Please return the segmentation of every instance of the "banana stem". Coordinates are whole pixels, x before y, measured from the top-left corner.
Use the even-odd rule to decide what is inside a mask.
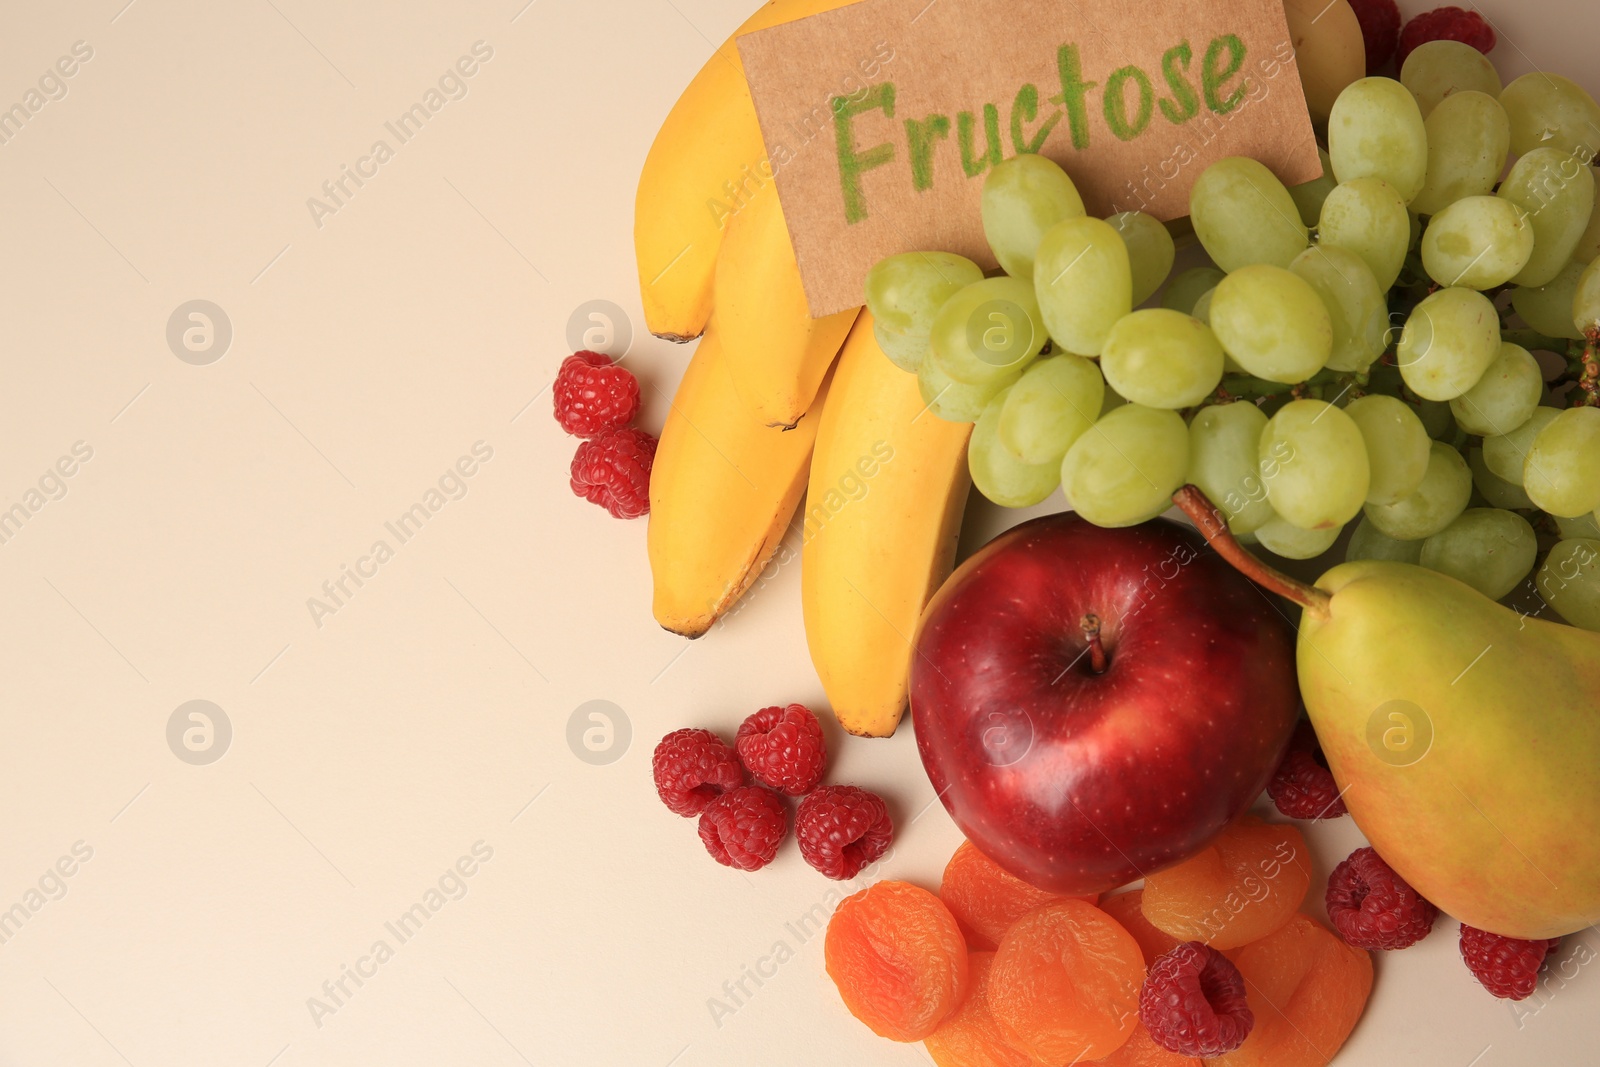
[[[1220,512],[1197,486],[1185,485],[1174,494],[1173,501],[1191,520],[1213,548],[1240,572],[1263,588],[1301,605],[1305,610],[1326,616],[1332,597],[1322,590],[1277,571],[1249,552],[1234,538]]]

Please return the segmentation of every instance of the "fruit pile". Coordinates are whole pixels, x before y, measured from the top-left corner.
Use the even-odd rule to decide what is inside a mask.
[[[732,747],[708,729],[684,728],[665,735],[653,751],[652,772],[659,797],[671,812],[686,817],[699,816],[698,833],[709,854],[720,863],[746,872],[763,868],[773,861],[788,831],[789,815],[783,797],[800,798],[794,818],[795,834],[804,861],[829,878],[848,881],[884,856],[893,839],[893,826],[883,799],[868,791],[851,785],[819,786],[826,767],[826,746],[817,716],[801,704],[767,707],[749,716],[739,727]],[[746,784],[747,773],[757,784]]]
[[[975,262],[944,252],[910,252],[883,259],[869,275],[865,294],[880,346],[897,367],[915,373],[928,409],[944,420],[975,423],[967,454],[974,485],[994,503],[1017,508],[1040,503],[1060,485],[1075,511],[1101,526],[1137,525],[1167,510],[1178,486],[1194,483],[1224,510],[1235,536],[1291,559],[1326,553],[1345,526],[1360,517],[1348,558],[1401,559],[1446,573],[1497,599],[1514,591],[1536,566],[1540,531],[1561,539],[1536,576],[1538,592],[1576,625],[1600,625],[1600,223],[1592,161],[1600,108],[1576,83],[1541,72],[1502,86],[1488,58],[1459,40],[1431,40],[1407,51],[1399,80],[1366,77],[1344,88],[1330,109],[1324,177],[1291,191],[1255,159],[1229,158],[1209,166],[1192,186],[1190,223],[1214,265],[1192,268],[1168,282],[1176,247],[1167,227],[1140,211],[1090,218],[1068,173],[1045,157],[1021,154],[992,168],[982,191],[983,228],[1004,275],[986,278]],[[1563,365],[1551,377],[1530,348]],[[1166,284],[1161,307],[1140,307]]]

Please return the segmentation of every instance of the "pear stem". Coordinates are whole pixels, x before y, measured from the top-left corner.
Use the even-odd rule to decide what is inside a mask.
[[[1091,670],[1098,675],[1107,671],[1109,661],[1101,639],[1101,619],[1093,613],[1083,616],[1080,626],[1088,644]]]
[[[1324,591],[1286,575],[1267,564],[1251,553],[1233,536],[1220,512],[1197,486],[1185,485],[1174,494],[1173,501],[1191,520],[1213,548],[1240,572],[1260,586],[1300,605],[1305,609],[1320,615],[1326,615],[1332,597]]]

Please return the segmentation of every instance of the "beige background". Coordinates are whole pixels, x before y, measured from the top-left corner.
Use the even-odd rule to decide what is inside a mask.
[[[729,730],[760,704],[822,697],[803,646],[793,565],[763,584],[734,622],[692,646],[656,628],[649,615],[643,522],[619,523],[567,492],[565,471],[573,446],[548,416],[548,387],[574,308],[604,298],[638,316],[629,238],[634,179],[655,127],[677,93],[752,0],[470,0],[457,4],[329,5],[297,0],[75,0],[9,7],[0,39],[0,103],[18,100],[79,39],[94,55],[0,152],[1,508],[19,501],[78,440],[94,454],[0,551],[0,680],[5,696],[0,766],[0,910],[19,902],[78,841],[94,853],[0,950],[0,1064],[21,1065],[631,1064],[927,1063],[921,1049],[881,1042],[846,1017],[822,971],[820,944],[788,928],[833,889],[788,848],[772,869],[746,877],[710,862],[693,831],[654,800],[647,760],[656,737],[686,723]],[[1382,961],[1375,999],[1340,1064],[1592,1063],[1595,1008],[1594,933],[1567,944],[1577,979],[1516,1011],[1481,994],[1458,962],[1448,926],[1419,948]],[[959,835],[930,797],[907,729],[891,741],[842,745],[832,774],[888,795],[902,830],[882,873],[933,883]],[[480,39],[494,52],[454,99],[319,228],[306,205]],[[479,440],[494,452],[454,499],[319,628],[306,603],[368,548]],[[1509,75],[1537,61],[1596,82],[1577,4],[1500,3],[1489,8],[1508,40],[1497,55]],[[479,841],[492,852],[464,888],[319,1026],[307,1005],[413,904]],[[206,367],[176,359],[164,336],[173,309],[194,298],[215,301],[232,321],[232,346]],[[173,709],[194,698],[216,702],[233,724],[231,747],[209,767],[181,762],[165,739]],[[609,766],[581,762],[565,741],[573,709],[594,698],[615,702],[632,723],[633,743]],[[628,359],[650,388],[646,423],[656,429],[688,350],[638,337]],[[719,1026],[707,1004],[748,968],[768,974]],[[1349,820],[1313,833],[1323,870],[1359,843]],[[976,543],[1018,517],[975,510],[967,540]]]

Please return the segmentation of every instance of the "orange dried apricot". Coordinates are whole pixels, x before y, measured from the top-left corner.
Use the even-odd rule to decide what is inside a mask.
[[[1372,988],[1373,968],[1369,952],[1352,947],[1310,917],[1295,914],[1290,922],[1269,936],[1229,953],[1245,978],[1249,1002],[1256,1024],[1244,1043],[1232,1052],[1206,1062],[1213,1067],[1324,1067],[1333,1059],[1361,1016]]]
[[[1151,924],[1142,911],[1143,890],[1134,890],[1107,897],[1100,902],[1099,907],[1125,928],[1139,944],[1147,967],[1159,956],[1163,955],[1182,942]]]
[[[974,952],[969,955],[969,989],[961,1004],[925,1042],[925,1046],[937,1067],[1035,1067],[1034,1060],[1009,1042],[990,1012],[988,1001],[988,986],[994,953]]]
[[[968,951],[955,919],[936,895],[909,883],[885,880],[841,901],[828,924],[824,947],[826,968],[850,1013],[882,1037],[907,1042],[927,1039],[962,1001],[968,988]]]
[[[1141,1022],[1121,1048],[1100,1060],[1091,1062],[1107,1067],[1202,1067],[1202,1061],[1172,1052],[1155,1043],[1148,1031]]]
[[[1138,999],[1146,968],[1138,942],[1110,916],[1085,901],[1069,898],[1042,905],[1023,916],[1003,935],[992,965],[988,989],[989,1009],[1010,1042],[1044,1064],[1065,1064],[1104,1057],[1120,1048],[1138,1024]]]
[[[1306,844],[1299,830],[1291,825],[1269,824],[1248,815],[1222,832],[1205,850],[1185,862],[1146,877],[1141,909],[1152,925],[1182,941],[1198,940],[1220,950],[1242,947],[1279,929],[1297,912],[1310,884],[1310,869]]]
[[[939,894],[968,935],[969,945],[974,948],[990,950],[995,948],[1006,930],[1025,913],[1042,904],[1065,898],[1032,885],[1001,867],[970,842],[962,842],[945,868]],[[1076,897],[1094,903],[1096,896]]]

